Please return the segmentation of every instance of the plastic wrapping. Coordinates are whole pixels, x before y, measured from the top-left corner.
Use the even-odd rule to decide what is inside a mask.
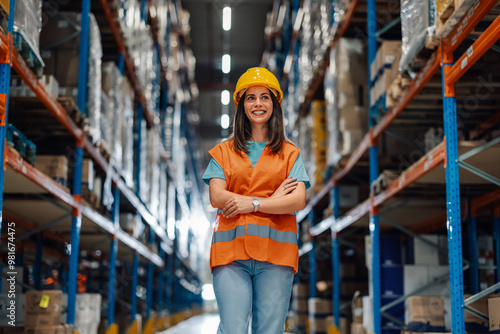
[[[133,176],[134,160],[134,112],[133,108],[134,92],[129,82],[125,77],[123,88],[123,114],[122,145],[123,149],[122,158],[122,176],[126,184],[132,189],[134,182]]]
[[[143,203],[149,203],[150,195],[150,186],[148,182],[148,159],[149,151],[148,153],[149,142],[152,138],[150,133],[153,133],[147,130],[147,123],[143,118],[140,122],[142,138],[140,138],[140,148],[141,146],[140,155],[139,178],[140,187],[140,191],[139,195]]]
[[[149,143],[148,152],[148,182],[150,186],[150,193],[149,200],[150,198],[149,207],[150,211],[154,217],[158,217],[159,213],[159,201],[160,181],[160,177],[161,163],[160,159],[159,152],[156,148],[156,140],[153,135],[152,141]]]
[[[101,137],[101,95],[102,91],[101,87],[102,71],[102,59],[103,53],[102,48],[100,31],[96,20],[93,14],[89,14],[89,44],[88,67],[86,115],[89,122],[88,132],[94,144],[100,143]]]
[[[334,49],[330,54],[330,66],[328,66],[324,79],[324,90],[326,106],[325,106],[327,118],[328,144],[327,145],[328,149],[327,154],[327,165],[333,166],[340,160],[341,156],[338,149],[340,145],[340,134],[338,121],[339,117],[339,112],[337,104],[338,95],[337,80],[337,72],[338,70],[335,61],[337,56]]]
[[[109,98],[111,107],[111,111],[107,116],[109,125],[111,125],[111,132],[110,141],[111,145],[110,160],[111,165],[121,172],[122,164],[122,154],[123,150],[122,143],[123,106],[122,89],[123,91],[123,78],[114,62],[107,62],[103,64],[102,71],[103,75],[102,82],[102,88]]]
[[[364,45],[360,39],[341,38],[330,54],[330,65],[325,76],[325,92],[327,123],[329,137],[328,142],[327,165],[335,165],[342,156],[351,154],[361,141],[368,128],[368,64]]]
[[[330,39],[330,24],[331,2],[328,0],[305,0],[303,5],[304,13],[301,32],[301,41],[299,61],[299,69],[301,81],[300,84],[300,95],[304,96],[312,79],[312,74],[314,73],[314,69],[319,67],[324,58]]]
[[[400,73],[408,69],[411,62],[420,51],[424,48],[427,37],[435,35],[436,2],[432,0],[401,0],[401,10],[400,14],[401,18],[402,42],[402,54],[399,66]]]
[[[101,144],[105,151],[109,154],[111,151],[112,144],[111,139],[111,127],[109,121],[111,118],[112,110],[112,106],[111,101],[105,92],[101,92],[101,121],[100,125],[101,133]]]
[[[23,1],[15,1],[14,31],[20,34],[33,52],[39,56],[40,45],[39,44],[40,34],[42,26],[42,0],[25,0]]]

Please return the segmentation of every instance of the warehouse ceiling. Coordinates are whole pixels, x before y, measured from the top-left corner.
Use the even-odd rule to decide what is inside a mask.
[[[190,45],[196,59],[196,67],[195,78],[200,94],[196,107],[200,116],[199,132],[201,139],[201,146],[206,160],[204,166],[209,161],[206,152],[228,134],[221,129],[220,120],[223,109],[221,102],[221,90],[228,89],[232,95],[238,77],[248,68],[259,65],[263,54],[265,42],[265,27],[267,14],[271,12],[273,7],[273,0],[227,0],[223,1],[195,0],[182,0],[182,7],[190,13]],[[225,6],[230,6],[232,10],[232,26],[230,31],[224,31],[222,27],[222,11]],[[222,74],[222,56],[225,52],[231,55],[231,72],[227,75]],[[234,105],[230,103],[228,112],[230,116],[234,110]]]

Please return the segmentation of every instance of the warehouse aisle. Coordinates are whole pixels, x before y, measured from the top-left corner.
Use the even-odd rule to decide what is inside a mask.
[[[208,313],[200,315],[188,319],[171,328],[157,334],[216,334],[219,323],[219,315],[214,313]],[[290,334],[285,332],[284,334]]]
[[[192,317],[165,331],[158,334],[216,334],[219,323],[219,315],[215,313],[208,313]]]

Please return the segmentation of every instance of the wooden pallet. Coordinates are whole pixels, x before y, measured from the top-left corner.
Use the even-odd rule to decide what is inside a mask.
[[[397,171],[391,170],[383,170],[377,178],[377,179],[372,182],[371,187],[371,192],[373,195],[377,195],[389,187],[392,183],[399,175]]]
[[[45,65],[39,53],[39,50],[33,50],[26,41],[22,35],[18,32],[14,32],[13,37],[13,44],[17,51],[25,61],[27,65],[33,72],[38,79],[43,75],[43,69]]]
[[[448,36],[448,35],[466,14],[472,6],[475,6],[476,0],[439,0],[438,3],[441,2],[443,6],[442,7],[437,14],[436,23],[436,36],[439,38],[444,38]]]
[[[399,73],[398,75],[388,88],[386,92],[386,108],[389,108],[393,106],[395,102],[397,102],[405,91],[406,91],[409,86],[411,82],[410,78]]]
[[[73,97],[58,97],[57,100],[65,110],[70,117],[75,123],[75,124],[81,128],[84,128],[86,120],[85,116],[83,114],[78,107]]]
[[[81,195],[82,199],[88,203],[91,207],[95,209],[99,208],[100,204],[99,200],[96,194],[92,191],[87,188],[88,187],[82,186],[81,191]]]

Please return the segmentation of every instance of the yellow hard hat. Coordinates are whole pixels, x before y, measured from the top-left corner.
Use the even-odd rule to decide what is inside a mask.
[[[248,69],[245,73],[241,75],[237,82],[235,91],[233,97],[234,102],[237,108],[241,97],[247,89],[253,86],[264,86],[271,90],[274,94],[279,103],[281,103],[283,96],[282,90],[280,89],[280,85],[276,77],[268,69],[261,67],[255,67]]]

